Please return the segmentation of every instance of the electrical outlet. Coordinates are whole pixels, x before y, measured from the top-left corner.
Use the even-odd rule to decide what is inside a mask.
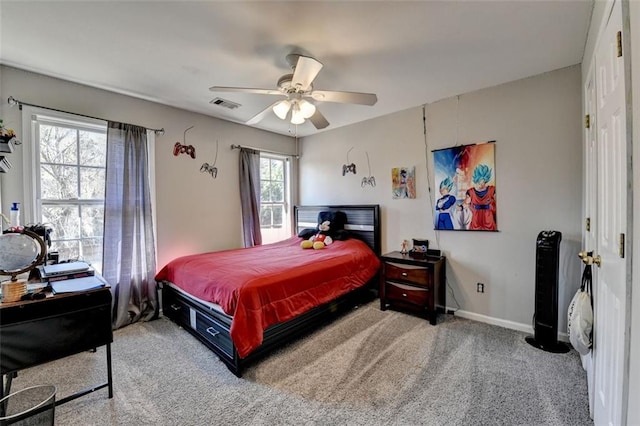
[[[484,293],[484,285],[485,287],[484,283],[482,283],[478,282],[477,285],[477,292],[480,293]]]

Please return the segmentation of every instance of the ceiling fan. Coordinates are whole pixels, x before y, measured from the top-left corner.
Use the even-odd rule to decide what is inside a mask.
[[[323,115],[309,99],[316,101],[355,104],[373,106],[377,101],[376,94],[354,92],[315,90],[312,84],[324,64],[311,57],[293,53],[286,56],[287,61],[293,69],[293,73],[283,75],[277,82],[277,89],[265,89],[215,86],[209,88],[214,92],[235,92],[283,96],[284,98],[273,103],[250,119],[246,124],[250,125],[258,123],[272,111],[282,120],[289,119],[292,124],[303,124],[307,118],[318,129],[324,129],[330,124]]]

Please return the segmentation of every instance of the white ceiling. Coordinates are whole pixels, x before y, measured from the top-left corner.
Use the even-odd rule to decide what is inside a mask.
[[[0,2],[0,63],[121,93],[236,122],[243,123],[279,98],[263,95],[209,92],[209,86],[233,86],[275,89],[278,78],[291,71],[284,57],[293,50],[312,56],[325,65],[314,82],[314,89],[377,93],[379,99],[375,107],[317,102],[318,107],[331,124],[325,131],[486,87],[581,63],[593,2],[589,0],[473,1],[255,1],[4,1]],[[309,121],[296,127],[271,114],[255,127],[282,134],[304,136],[318,132]],[[240,108],[230,110],[208,103],[216,96],[241,104]]]

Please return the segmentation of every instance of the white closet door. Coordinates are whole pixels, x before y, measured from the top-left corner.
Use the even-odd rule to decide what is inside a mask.
[[[588,118],[588,126],[585,122],[584,152],[584,215],[583,250],[590,252],[596,250],[597,205],[597,123],[595,75],[593,66],[589,72],[587,81],[584,87],[585,114]],[[590,416],[594,417],[594,365],[593,350],[586,355],[581,357],[587,376]]]
[[[600,259],[600,267],[594,267],[594,358],[595,366],[594,389],[594,420],[596,425],[620,425],[622,421],[624,374],[626,295],[626,261],[622,256],[620,245],[621,235],[626,234],[627,168],[627,148],[624,58],[618,54],[619,34],[622,30],[622,15],[620,2],[616,0],[604,32],[599,40],[595,58],[597,115],[596,120],[597,140],[596,155],[596,188],[597,217],[595,221],[595,257]]]

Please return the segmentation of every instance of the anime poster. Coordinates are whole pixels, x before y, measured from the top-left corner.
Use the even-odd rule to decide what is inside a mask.
[[[496,212],[495,145],[493,141],[488,143],[460,146],[433,151],[434,168],[436,195],[434,210],[435,230],[456,230],[497,231]]]
[[[413,199],[416,197],[415,182],[415,167],[401,167],[392,169],[392,198],[397,199],[408,198]]]

